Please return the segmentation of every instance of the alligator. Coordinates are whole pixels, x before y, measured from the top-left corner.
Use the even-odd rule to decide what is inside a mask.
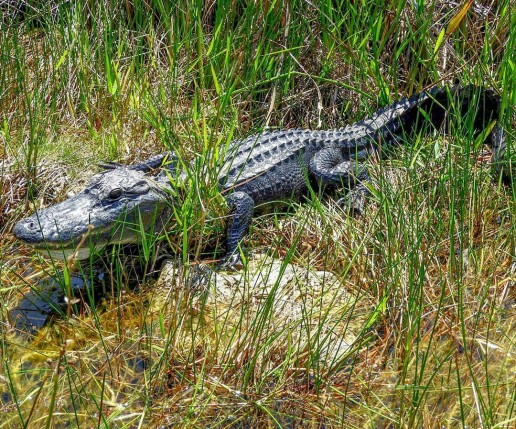
[[[367,184],[368,176],[363,161],[374,153],[381,156],[390,147],[402,141],[409,135],[441,127],[448,113],[462,116],[473,110],[474,129],[479,133],[487,129],[486,142],[497,148],[504,146],[504,134],[496,123],[500,113],[500,98],[493,90],[472,86],[436,87],[411,97],[402,99],[366,119],[341,129],[325,131],[313,131],[301,129],[267,131],[230,143],[225,152],[218,177],[219,190],[227,203],[229,214],[226,236],[226,253],[221,263],[229,267],[240,264],[240,245],[248,230],[256,206],[299,196],[311,186],[320,186],[324,189],[345,188],[348,196],[338,202],[348,205],[351,212],[362,213],[368,189]],[[186,173],[179,168],[180,164],[174,154],[166,152],[136,165],[127,166],[116,163],[106,163],[104,171],[94,176],[86,188],[74,196],[60,203],[38,211],[17,223],[13,231],[18,239],[61,260],[73,256],[79,260],[89,258],[91,249],[99,250],[109,244],[137,243],[143,231],[162,232],[170,216],[170,207],[178,203],[177,186],[184,186]]]

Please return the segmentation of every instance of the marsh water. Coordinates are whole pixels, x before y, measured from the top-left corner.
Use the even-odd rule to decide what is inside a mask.
[[[24,294],[17,306],[10,310],[9,315],[10,322],[18,334],[33,335],[55,316],[64,316],[71,311],[75,311],[86,301],[94,302],[105,289],[106,274],[102,269],[96,269],[89,278],[79,273],[72,274],[66,283],[63,272],[59,272],[54,276],[47,276],[37,281],[28,292]]]

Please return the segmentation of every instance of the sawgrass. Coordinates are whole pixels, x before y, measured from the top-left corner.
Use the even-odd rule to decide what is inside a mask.
[[[67,191],[80,189],[102,159],[132,162],[165,150],[175,150],[185,163],[196,160],[189,172],[190,184],[167,239],[185,265],[216,257],[223,230],[223,205],[216,191],[215,167],[220,150],[230,141],[272,127],[335,128],[351,123],[402,96],[439,84],[453,82],[484,84],[502,92],[503,125],[508,131],[508,157],[513,156],[516,44],[514,1],[503,0],[490,10],[472,3],[467,11],[446,2],[291,2],[187,1],[180,4],[156,1],[78,1],[52,12],[40,5],[15,25],[5,13],[0,25],[0,150],[2,175],[0,179],[1,313],[0,428],[91,427],[514,427],[516,416],[514,361],[515,189],[492,178],[481,144],[472,145],[471,123],[461,118],[451,124],[451,133],[411,137],[393,158],[369,163],[375,181],[365,217],[348,217],[330,197],[312,196],[256,218],[246,243],[251,260],[264,251],[300,268],[333,272],[352,301],[345,307],[305,297],[299,319],[276,314],[280,282],[264,295],[244,296],[250,285],[244,282],[215,306],[201,292],[189,290],[187,268],[179,268],[165,284],[127,288],[127,261],[115,250],[108,259],[112,275],[103,298],[82,310],[78,317],[60,318],[30,341],[14,336],[7,322],[8,311],[38,279],[64,268],[18,245],[9,233],[15,222],[36,207],[64,199]],[[348,329],[355,338],[348,350],[337,358],[323,354],[325,344],[336,342],[325,330],[329,326]],[[155,238],[149,236],[139,248],[143,265],[152,266]],[[323,294],[331,302],[338,292],[332,289]],[[261,267],[265,278],[272,268]]]

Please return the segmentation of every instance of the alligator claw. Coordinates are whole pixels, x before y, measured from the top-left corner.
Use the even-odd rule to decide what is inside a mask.
[[[186,284],[190,290],[196,290],[206,288],[210,281],[213,274],[219,271],[230,271],[234,272],[239,271],[245,266],[239,251],[225,257],[215,264],[215,267],[213,268],[203,263],[194,265],[191,266],[186,277]]]
[[[216,270],[229,271],[237,271],[241,270],[244,266],[244,262],[242,259],[240,252],[237,251],[229,255],[227,255],[220,261],[216,265]]]

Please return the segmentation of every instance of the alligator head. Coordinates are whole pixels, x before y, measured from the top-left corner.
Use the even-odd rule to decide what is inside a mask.
[[[106,170],[94,176],[86,188],[74,196],[60,203],[38,211],[17,223],[13,230],[14,235],[20,240],[33,246],[36,250],[45,252],[58,259],[65,259],[74,253],[77,259],[87,259],[93,250],[98,251],[108,244],[121,244],[138,242],[142,233],[156,230],[167,213],[170,196],[170,185],[160,173],[157,178],[148,175],[150,170],[161,165],[167,155],[161,155],[141,164],[133,166],[124,166],[114,163],[103,165]]]

